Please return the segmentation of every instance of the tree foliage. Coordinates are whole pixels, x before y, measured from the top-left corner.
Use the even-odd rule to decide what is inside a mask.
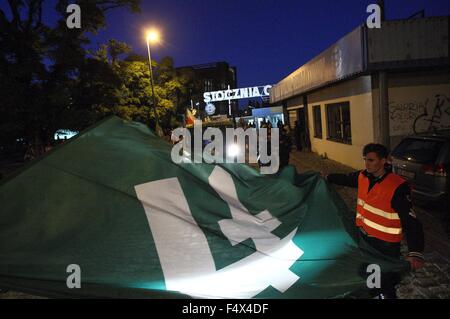
[[[178,109],[181,100],[180,97],[186,95],[186,88],[193,79],[188,76],[183,75],[176,72],[172,58],[168,57],[162,58],[160,62],[152,61],[152,69],[154,76],[154,89],[156,104],[155,109],[153,106],[153,100],[150,77],[149,61],[147,57],[141,56],[135,53],[130,53],[122,59],[120,57],[130,51],[130,47],[124,43],[115,40],[111,40],[105,45],[101,46],[99,50],[94,54],[96,60],[108,64],[111,71],[115,75],[111,78],[119,79],[119,83],[114,83],[114,89],[108,93],[112,103],[106,103],[97,105],[97,111],[102,114],[115,114],[125,119],[139,121],[150,124],[150,126],[154,126],[154,121],[155,117],[154,112],[156,108],[160,122],[163,127],[167,127],[171,126],[171,120],[177,113],[183,111]]]
[[[105,13],[113,8],[127,7],[135,12],[139,11],[140,0],[80,0],[76,1],[56,0],[54,9],[58,17],[57,26],[49,26],[43,19],[43,8],[45,0],[7,0],[9,12],[0,11],[0,95],[2,99],[0,106],[0,143],[5,144],[20,137],[30,141],[38,148],[48,143],[57,129],[62,128],[79,130],[92,123],[102,115],[101,108],[112,108],[116,102],[114,94],[121,82],[109,63],[95,57],[90,57],[85,47],[89,42],[87,32],[96,32],[106,25]],[[68,29],[66,23],[67,14],[66,9],[69,4],[75,2],[82,7],[82,29]],[[116,47],[112,53],[117,57],[127,49],[123,47]]]
[[[68,29],[66,23],[68,5],[75,1],[61,0],[56,1],[54,9],[59,19],[55,26],[46,25],[42,18],[42,11],[45,0],[8,0],[10,15],[0,10],[0,146],[20,138],[30,142],[38,155],[45,145],[49,144],[58,129],[81,130],[109,114],[115,114],[125,119],[140,121],[155,126],[155,108],[162,127],[168,127],[174,124],[174,116],[184,112],[192,93],[200,84],[195,82],[193,74],[188,71],[176,71],[172,58],[166,57],[158,62],[152,60],[156,106],[153,105],[148,58],[132,52],[130,46],[123,42],[113,39],[102,45],[93,53],[85,49],[89,43],[88,32],[95,33],[101,28],[106,26],[105,13],[114,8],[127,7],[135,12],[139,11],[139,0],[82,0],[76,1],[82,9],[82,29]]]

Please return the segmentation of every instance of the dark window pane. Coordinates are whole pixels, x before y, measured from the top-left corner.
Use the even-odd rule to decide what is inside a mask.
[[[321,114],[321,110],[320,106],[314,106],[313,110],[314,110],[313,114],[314,118],[314,129],[315,137],[320,138],[322,138],[322,133]]]
[[[433,164],[436,160],[439,153],[444,142],[442,141],[419,139],[405,139],[396,147],[392,154],[396,157],[416,162],[423,163]]]
[[[342,121],[343,131],[343,140],[347,142],[350,142],[351,140],[351,128],[350,115],[350,111],[349,104],[347,103],[341,106]]]
[[[331,139],[347,143],[351,143],[351,130],[350,111],[350,107],[348,101],[343,103],[339,103],[331,104],[326,105],[327,111],[328,139]]]

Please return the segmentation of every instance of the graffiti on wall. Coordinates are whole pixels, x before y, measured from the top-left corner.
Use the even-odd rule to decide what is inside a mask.
[[[414,133],[430,132],[447,129],[450,129],[450,98],[445,95],[439,94],[435,96],[434,105],[430,105],[430,108],[425,108],[424,112],[416,118],[413,125],[413,129]]]
[[[405,135],[417,133],[430,132],[447,129],[450,129],[450,96],[443,94],[437,94],[433,97],[427,98],[421,101],[415,101],[401,102],[391,101],[389,104],[390,130],[390,135],[393,136]]]

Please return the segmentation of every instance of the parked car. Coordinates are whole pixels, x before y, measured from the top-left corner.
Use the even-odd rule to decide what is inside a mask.
[[[410,136],[403,139],[395,148],[392,153],[392,164],[394,172],[406,178],[411,182],[413,198],[436,202],[441,206],[450,200],[449,190],[450,182],[450,131],[444,131],[440,133],[433,133]]]

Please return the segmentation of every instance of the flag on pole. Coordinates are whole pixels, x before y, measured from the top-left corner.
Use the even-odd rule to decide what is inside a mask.
[[[193,113],[190,109],[186,109],[186,125],[194,125],[194,122],[196,119]]]

